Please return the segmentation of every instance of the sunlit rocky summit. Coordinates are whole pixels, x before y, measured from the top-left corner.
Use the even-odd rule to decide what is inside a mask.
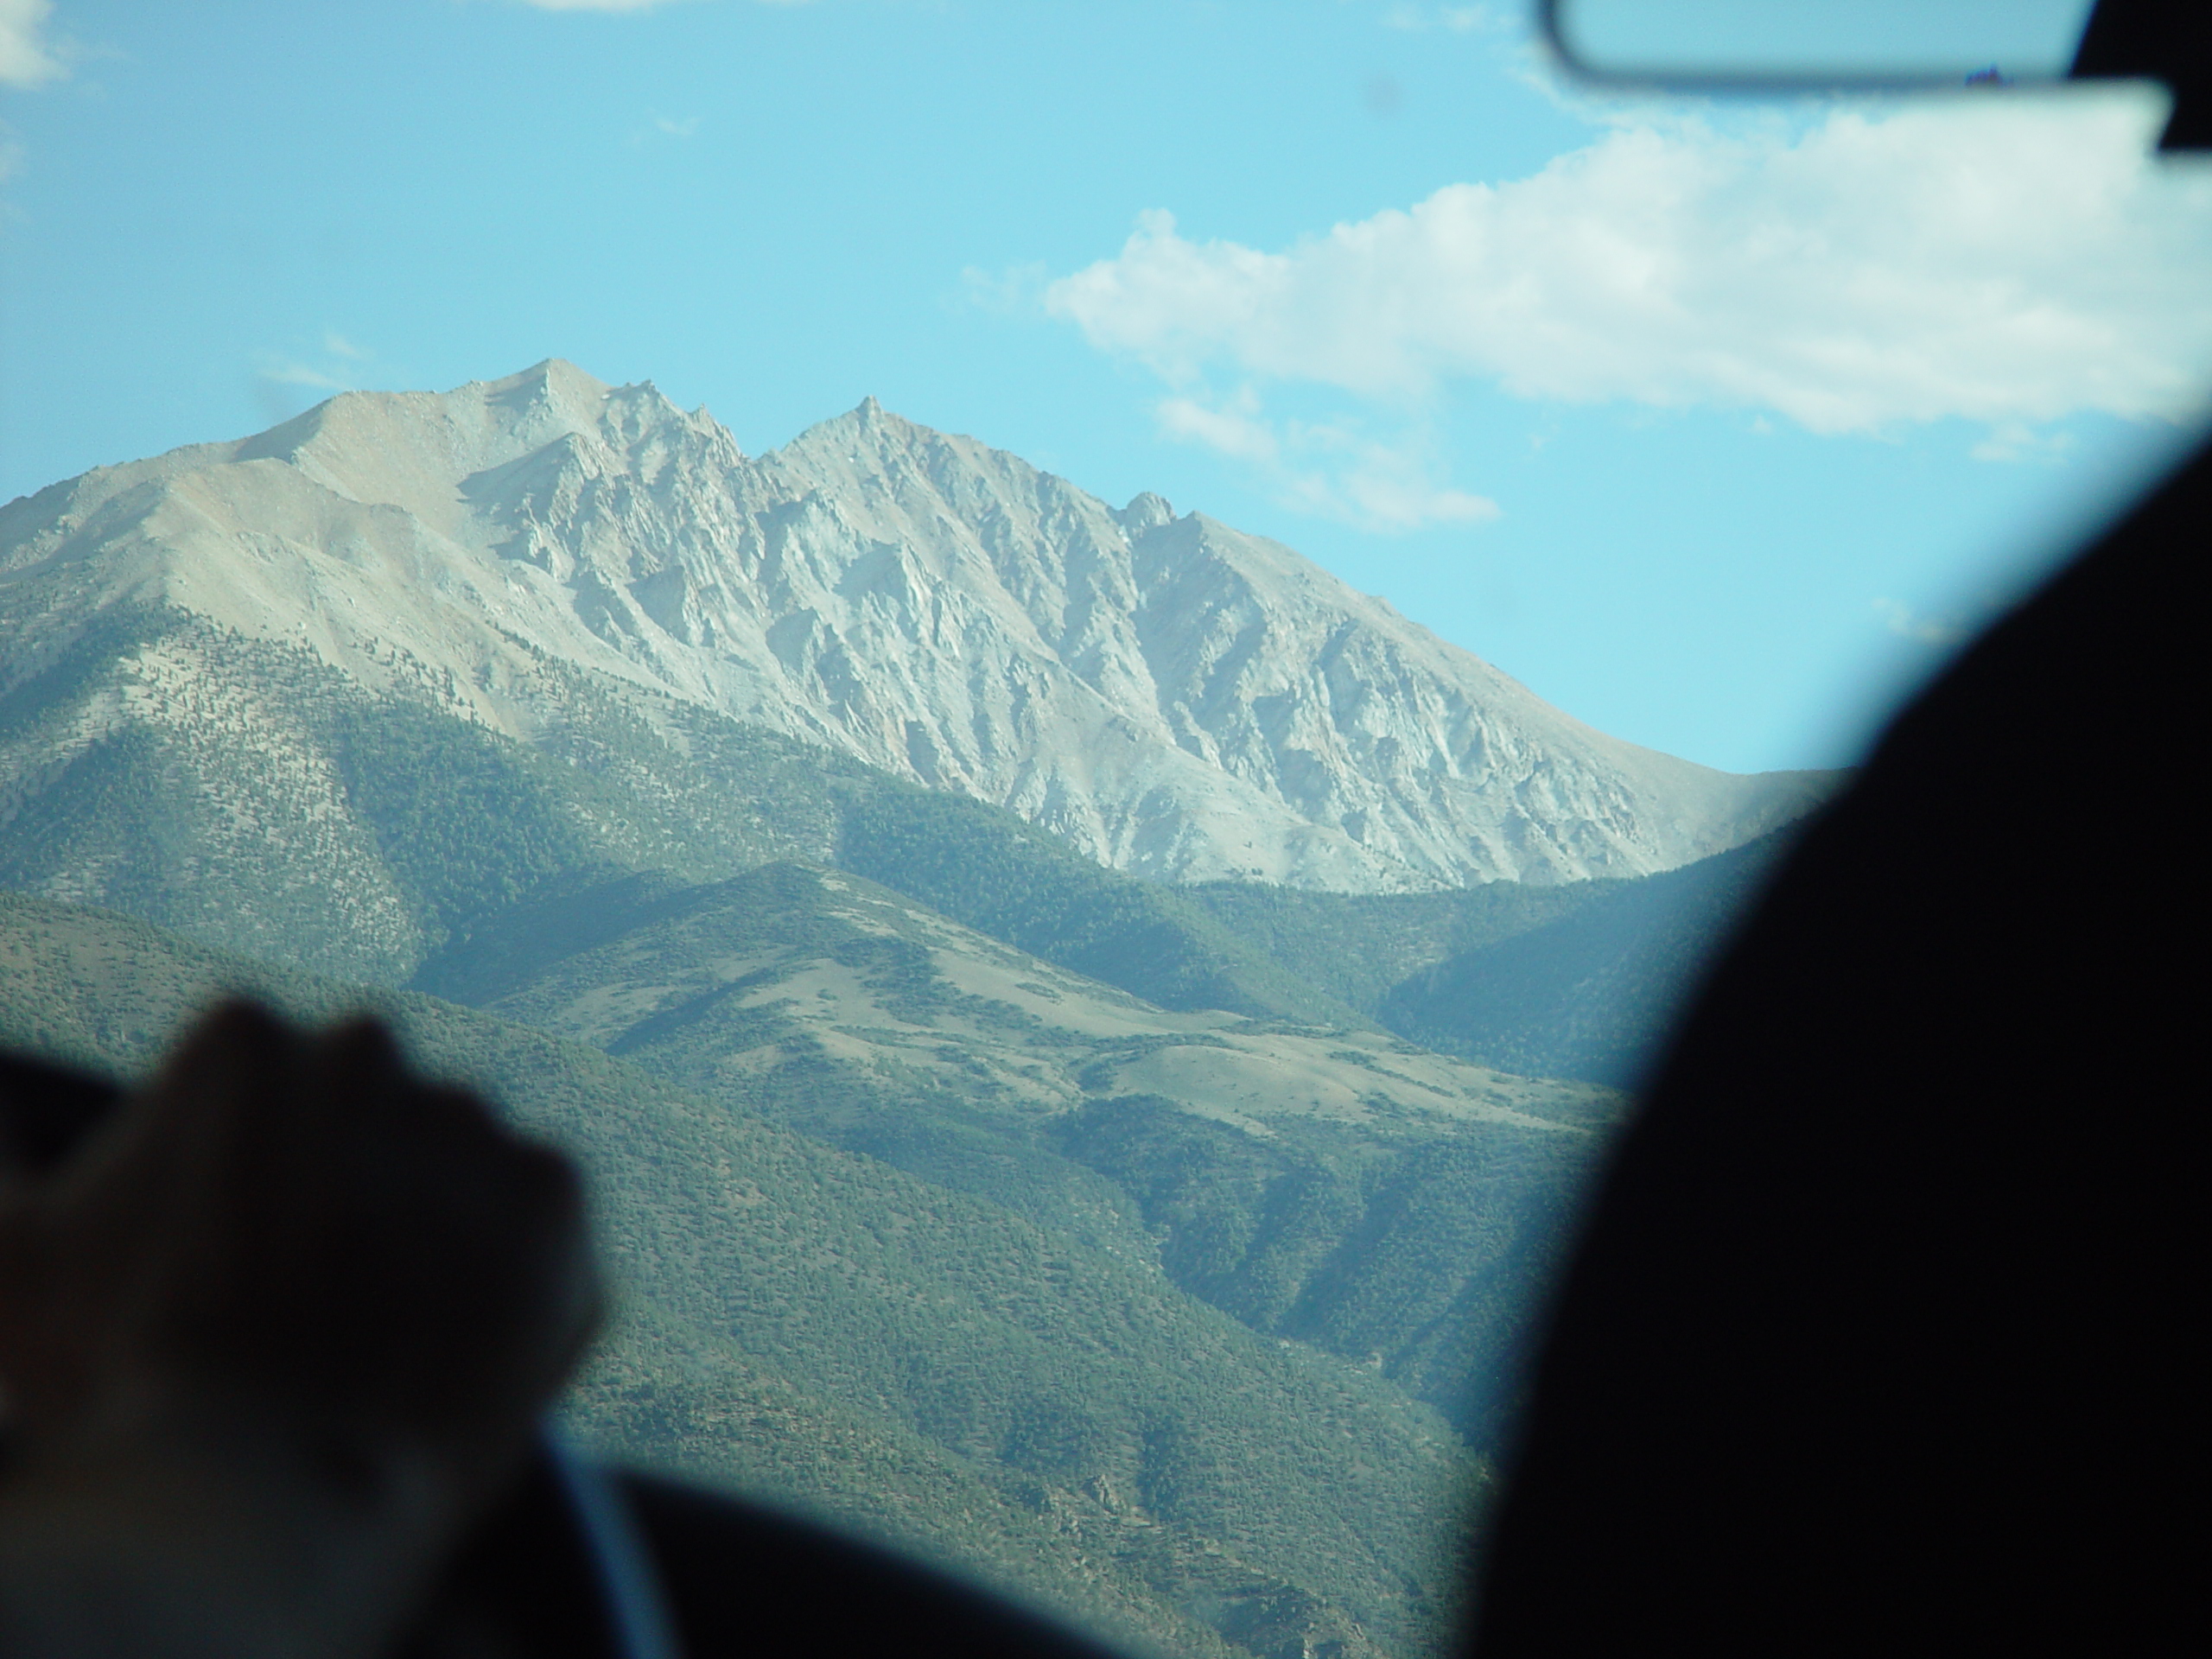
[[[547,673],[580,671],[658,729],[677,703],[707,708],[919,781],[1009,808],[1120,869],[1179,881],[1233,877],[1347,891],[1389,891],[1503,879],[1543,882],[1662,871],[1740,843],[1805,811],[1824,787],[1819,774],[1728,775],[1605,737],[1284,547],[1144,495],[1119,510],[1010,454],[906,422],[871,401],[753,459],[706,411],[683,412],[648,384],[611,389],[566,362],[444,393],[346,393],[261,435],[96,470],[0,508],[0,693],[22,693],[118,607],[185,612],[226,636],[302,649],[371,692],[434,687],[454,714],[536,742],[565,717]],[[219,699],[202,645],[140,642],[67,720],[2,755],[0,816],[18,816],[84,752],[132,722],[155,728]],[[219,720],[270,728],[258,765],[313,808],[327,760],[270,697],[238,701]]]

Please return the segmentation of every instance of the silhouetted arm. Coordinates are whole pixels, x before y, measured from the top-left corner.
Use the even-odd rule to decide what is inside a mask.
[[[303,1037],[251,1008],[230,1007],[204,1022],[145,1089],[123,1100],[54,1168],[0,1192],[0,1381],[4,1381],[6,1454],[0,1470],[0,1651],[44,1656],[371,1655],[387,1644],[467,1529],[519,1469],[537,1415],[576,1358],[598,1307],[577,1181],[566,1160],[512,1136],[472,1096],[411,1079],[382,1030],[366,1022]]]

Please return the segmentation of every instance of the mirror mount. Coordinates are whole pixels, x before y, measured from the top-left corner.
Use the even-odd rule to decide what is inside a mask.
[[[2212,150],[2212,14],[2201,5],[2168,5],[2139,0],[2100,0],[2088,22],[2070,72],[2071,79],[2152,78],[2165,84],[2173,93],[2173,107],[2158,146],[2162,152]]]
[[[2212,86],[2208,86],[2208,60],[2212,60],[2212,7],[2170,0],[2098,0],[2094,7],[2054,0],[2032,7],[1992,9],[1986,0],[1952,0],[1934,8],[1871,6],[1845,0],[1536,0],[1539,29],[1563,64],[1598,84],[1700,92],[1761,92],[1929,90],[2061,79],[2152,79],[2171,88],[2175,104],[2158,147],[2167,151],[2212,149]],[[2018,57],[1986,66],[1974,54],[1993,49]],[[1707,51],[1706,41],[1728,42]]]

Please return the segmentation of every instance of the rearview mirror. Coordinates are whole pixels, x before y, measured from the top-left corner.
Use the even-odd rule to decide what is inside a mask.
[[[2069,74],[2094,0],[1539,0],[1544,30],[1569,66],[1596,79],[1679,87],[1913,87],[2051,81]]]

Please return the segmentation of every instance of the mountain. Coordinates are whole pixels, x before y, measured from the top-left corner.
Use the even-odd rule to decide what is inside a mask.
[[[1602,736],[1281,546],[1144,496],[1119,511],[1013,456],[901,420],[870,402],[753,460],[703,410],[685,414],[648,385],[611,389],[561,361],[444,394],[346,393],[264,434],[92,472],[0,507],[0,819],[74,820],[98,793],[105,826],[41,874],[27,854],[7,878],[63,898],[125,904],[146,860],[168,861],[161,888],[281,823],[264,903],[336,864],[350,869],[348,927],[404,957],[410,895],[372,852],[391,835],[355,804],[359,756],[391,721],[441,715],[574,768],[613,750],[664,805],[681,789],[646,752],[682,759],[703,728],[741,730],[761,753],[820,753],[1012,810],[1109,867],[1169,880],[1239,878],[1342,891],[1409,891],[1503,879],[1543,883],[1664,870],[1745,841],[1802,813],[1827,786],[1823,774],[1726,775]],[[708,835],[747,856],[820,854],[748,800]],[[549,868],[576,850],[668,837],[631,801],[540,849]]]
[[[1120,513],[1014,459],[864,408],[755,461],[704,415],[556,365],[442,396],[348,394],[260,436],[100,470],[0,508],[0,1039],[120,1068],[142,1064],[188,1008],[227,982],[317,1014],[366,997],[394,1013],[429,1065],[479,1080],[591,1166],[627,1312],[572,1408],[604,1445],[808,1505],[954,1560],[1135,1642],[1191,1655],[1421,1655],[1444,1640],[1467,1497],[1514,1409],[1517,1357],[1624,1099],[1610,1088],[1756,875],[1761,838],[1818,799],[1823,777],[1727,778],[1596,735],[1283,550],[1143,497]]]
[[[1688,995],[1787,848],[1790,836],[1780,832],[1688,866],[1632,882],[1603,885],[1564,916],[1505,938],[1471,944],[1409,975],[1366,1007],[1388,1028],[1430,1048],[1546,1077],[1577,1077],[1624,1089],[1637,1087]]]
[[[1140,1197],[1072,1161],[1081,1227],[991,1199],[982,1181],[928,1179],[783,1128],[726,1090],[701,1095],[588,1046],[416,994],[365,991],[213,952],[115,913],[0,893],[0,1042],[127,1076],[145,1067],[184,1019],[222,988],[248,991],[316,1020],[367,1003],[393,1020],[425,1070],[471,1081],[582,1161],[590,1177],[594,1225],[617,1294],[618,1317],[563,1409],[586,1441],[610,1454],[734,1485],[933,1557],[1144,1651],[1211,1659],[1376,1658],[1442,1652],[1459,1594],[1466,1511],[1487,1477],[1443,1421],[1370,1366],[1263,1335],[1174,1283]],[[789,940],[814,929],[833,961],[854,942],[833,924],[887,924],[899,906],[888,894],[824,887],[844,878],[785,868],[759,878],[773,906],[752,910],[720,892],[677,907],[710,950],[732,943],[734,911]],[[1024,980],[1144,1027],[1145,1008],[1005,953],[1010,995]],[[788,996],[828,988],[803,945],[778,957]],[[1498,1080],[1498,1118],[1574,1091]],[[842,984],[901,974],[899,957],[861,953]],[[939,960],[966,964],[989,952],[948,931]],[[1162,1105],[1146,1109],[1203,1132],[1218,1121]],[[1548,1143],[1587,1141],[1571,1128],[1518,1130]],[[1146,1142],[1126,1122],[1107,1166]],[[635,976],[607,979],[610,1001],[636,1001]],[[672,951],[672,978],[699,972],[703,958]],[[866,1020],[817,1024],[823,1044]],[[1111,1138],[1114,1108],[1082,1134]],[[1480,1075],[1444,1061],[1429,1077]]]
[[[1172,1281],[1265,1335],[1295,1340],[1374,1367],[1489,1448],[1512,1395],[1518,1342],[1620,1097],[1600,1087],[1519,1077],[1429,1052],[1382,1033],[1155,1007],[980,934],[850,874],[784,862],[696,888],[630,878],[543,901],[425,966],[416,982],[505,1018],[586,1041],[685,1090],[1004,1206],[1062,1236],[1115,1239],[1135,1207]]]
[[[1175,895],[1314,996],[1351,1010],[1354,1016],[1392,1029],[1393,994],[1403,982],[1451,957],[1505,940],[1576,914],[1610,893],[1649,878],[1603,878],[1561,885],[1535,886],[1503,881],[1418,893],[1333,893],[1247,882],[1205,883],[1177,890]]]
[[[1253,941],[1178,890],[1097,866],[1056,837],[1001,810],[868,774],[836,780],[823,792],[831,828],[823,862],[898,892],[969,929],[1168,1010],[1216,1009],[1244,1015],[1362,1028],[1373,1020],[1276,962],[1264,941]],[[499,995],[539,956],[583,948],[610,938],[661,906],[676,882],[666,869],[616,875],[588,865],[540,882],[520,901],[478,913],[414,972],[414,988],[471,1002]]]

